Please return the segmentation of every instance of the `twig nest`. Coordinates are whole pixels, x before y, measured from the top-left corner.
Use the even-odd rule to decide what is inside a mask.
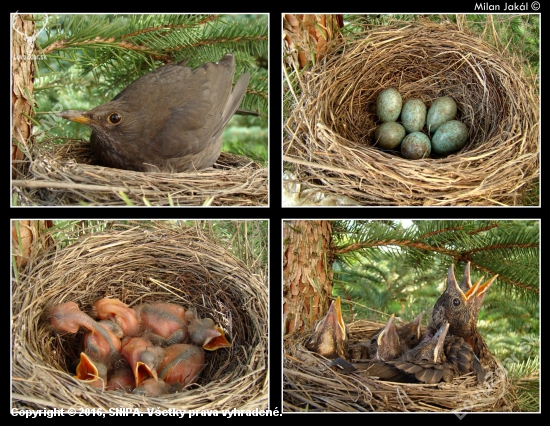
[[[128,408],[144,410],[155,406],[161,410],[176,409],[261,409],[267,407],[268,294],[266,284],[261,281],[239,260],[193,228],[178,228],[164,222],[146,223],[129,222],[125,224],[113,223],[108,230],[79,236],[78,230],[69,235],[75,242],[63,248],[52,246],[29,260],[27,268],[19,271],[18,281],[13,285],[12,366],[12,403],[14,408],[35,410],[45,408]],[[146,303],[165,302],[196,308],[200,318],[210,318],[226,330],[232,347],[206,352],[204,366],[196,383],[176,393],[158,397],[150,397],[125,392],[123,388],[117,391],[106,392],[73,378],[74,360],[79,358],[82,347],[82,332],[75,334],[60,334],[53,329],[47,316],[53,307],[65,302],[73,302],[90,315],[95,301],[105,297],[116,298],[131,307]]]
[[[78,205],[107,206],[250,206],[266,206],[268,202],[268,168],[245,157],[222,152],[214,167],[196,172],[168,173],[148,173],[117,169],[95,165],[89,142],[69,141],[64,144],[48,143],[36,145],[29,155],[29,166],[25,178],[26,182],[17,182],[18,202],[23,205],[56,206]]]
[[[473,373],[456,378],[450,383],[443,382],[431,385],[419,383],[401,383],[378,380],[374,377],[365,376],[357,373],[343,374],[329,367],[330,361],[306,349],[305,344],[311,335],[310,331],[289,336],[284,340],[283,373],[283,412],[427,412],[514,411],[514,400],[505,370],[495,358],[494,370],[487,372],[484,384],[479,384]],[[361,320],[347,325],[350,336],[350,345],[370,339],[384,324]]]
[[[311,184],[328,193],[348,196],[361,205],[449,205],[523,205],[527,196],[524,190],[539,179],[539,102],[537,85],[525,77],[521,63],[468,31],[453,24],[417,23],[406,22],[378,28],[332,45],[329,53],[307,73],[300,74],[301,94],[285,124],[284,161],[291,165],[298,181]],[[403,100],[418,99],[428,106],[437,99],[448,96],[454,100],[457,107],[456,118],[468,127],[468,140],[460,150],[445,157],[439,156],[413,161],[401,157],[400,152],[384,151],[377,148],[375,133],[380,123],[377,113],[377,97],[385,88],[396,88]]]

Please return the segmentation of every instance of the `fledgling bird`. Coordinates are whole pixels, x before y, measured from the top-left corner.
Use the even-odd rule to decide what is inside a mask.
[[[386,330],[388,325],[380,330],[371,338],[368,351],[369,359],[377,359],[388,360],[397,358],[409,349],[413,348],[420,342],[421,334],[421,322],[424,312],[421,312],[413,321],[399,326],[393,325],[396,337],[393,332],[394,331]],[[382,338],[387,340],[390,339],[392,343],[385,343],[383,351],[386,354],[384,358],[380,358],[378,351],[379,342],[379,338],[382,333],[386,335]]]
[[[347,373],[356,371],[366,375],[376,377],[380,380],[388,381],[414,383],[418,382],[431,384],[436,383],[442,380],[449,381],[454,377],[453,366],[445,363],[447,362],[443,349],[444,342],[448,329],[448,324],[444,324],[431,339],[421,343],[404,353],[397,359],[389,361],[376,360],[367,362],[349,363],[341,359],[334,360],[331,364],[332,368],[343,373]],[[385,342],[381,341],[381,346],[378,351],[386,349],[383,346]]]
[[[316,324],[312,335],[306,344],[306,348],[311,351],[330,359],[334,359],[339,357],[345,359],[348,353],[348,343],[349,341],[347,329],[342,316],[340,297],[339,295],[331,304],[325,316]]]
[[[474,285],[469,287],[470,277],[468,263],[461,284],[457,284],[452,263],[448,273],[446,289],[443,294],[439,297],[434,306],[431,323],[428,325],[425,339],[428,339],[441,324],[446,320],[449,324],[449,334],[463,338],[472,348],[475,354],[483,364],[490,361],[491,358],[489,349],[483,338],[477,328],[477,322],[482,303],[490,287],[498,276],[497,274],[481,285],[482,278]],[[466,291],[461,290],[468,287]]]
[[[174,344],[164,349],[164,354],[159,364],[158,371],[158,377],[163,380],[168,385],[172,385],[176,384],[178,388],[182,387],[195,382],[204,364],[204,351],[201,347],[189,344]]]
[[[398,336],[394,320],[395,316],[392,314],[385,327],[378,332],[371,340],[369,350],[369,355],[371,360],[388,361],[399,357],[403,352],[403,347]]]
[[[94,303],[92,310],[92,316],[105,320],[110,320],[118,324],[121,328],[125,336],[137,336],[140,332],[140,328],[139,319],[135,311],[126,304],[115,298],[101,298]]]
[[[224,330],[219,326],[217,326],[211,318],[199,318],[196,308],[192,307],[184,314],[188,325],[188,330],[191,341],[197,345],[201,346],[203,349],[211,351],[226,347],[231,347],[231,343],[226,338]]]

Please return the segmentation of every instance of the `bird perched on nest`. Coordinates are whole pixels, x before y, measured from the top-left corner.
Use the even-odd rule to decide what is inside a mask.
[[[235,70],[235,57],[229,53],[218,62],[209,62],[194,70],[185,66],[185,61],[162,66],[137,79],[110,101],[89,111],[65,111],[58,113],[60,117],[90,126],[93,130],[90,141],[92,149],[101,164],[108,167],[140,171],[177,172],[199,170],[211,167],[220,155],[222,143],[222,133],[229,120],[237,110],[246,91],[250,77],[249,73],[241,74],[232,90],[232,83]]]
[[[306,348],[327,358],[332,359],[339,357],[346,358],[348,353],[348,332],[342,316],[340,297],[338,296],[334,302],[333,300],[325,316],[316,324],[312,335],[306,344]]]
[[[483,365],[491,362],[492,356],[488,347],[477,328],[477,322],[482,303],[490,287],[498,276],[494,276],[481,285],[482,277],[472,286],[470,276],[470,266],[468,262],[461,284],[457,284],[452,263],[449,269],[446,289],[436,302],[433,310],[431,323],[428,325],[425,339],[429,339],[433,334],[446,320],[449,324],[449,335],[459,337],[469,344]]]

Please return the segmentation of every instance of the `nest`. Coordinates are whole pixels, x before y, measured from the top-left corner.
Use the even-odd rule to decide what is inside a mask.
[[[287,337],[284,342],[283,383],[283,412],[290,412],[465,412],[488,411],[513,411],[513,404],[510,397],[510,386],[504,369],[498,361],[494,359],[495,370],[488,373],[484,384],[479,384],[473,373],[455,378],[451,383],[425,384],[412,384],[383,381],[357,374],[341,374],[327,367],[330,361],[304,348],[311,333],[301,333]],[[385,325],[361,320],[348,325],[351,344],[367,339]]]
[[[340,197],[349,197],[358,204],[394,206],[521,205],[539,178],[539,99],[535,86],[527,81],[519,64],[476,36],[451,24],[413,23],[379,28],[354,41],[336,42],[328,55],[308,72],[298,76],[302,93],[285,125],[284,162],[292,164],[297,181],[315,189]],[[446,157],[411,160],[403,159],[398,152],[384,151],[373,146],[375,128],[380,124],[376,115],[376,100],[380,91],[388,86],[397,88],[405,101],[410,98],[421,98],[428,107],[438,97],[451,96],[459,106],[457,118],[469,128],[469,140],[461,150]]]
[[[197,172],[173,173],[146,173],[95,166],[89,142],[71,141],[65,144],[35,144],[32,150],[28,173],[24,180],[16,180],[12,182],[19,195],[19,205],[55,206],[76,205],[111,206],[142,205],[166,206],[268,206],[268,169],[244,157],[223,152],[213,168]]]
[[[56,250],[53,246],[37,257],[31,258],[26,268],[19,272],[19,280],[13,285],[12,354],[12,407],[21,409],[66,408],[96,408],[106,410],[113,408],[176,410],[250,410],[267,408],[268,293],[266,285],[250,272],[243,263],[194,229],[175,229],[163,224],[152,224],[148,227],[132,223],[126,226],[117,224],[109,230],[84,236],[64,248]],[[115,297],[132,306],[155,301],[176,303],[184,307],[195,306],[200,316],[211,318],[225,329],[232,344],[231,348],[206,353],[205,365],[196,384],[188,386],[180,392],[155,398],[114,391],[104,392],[73,379],[70,362],[78,357],[81,347],[82,333],[58,335],[44,317],[49,308],[63,302],[75,301],[83,311],[90,313],[93,302],[103,297]]]

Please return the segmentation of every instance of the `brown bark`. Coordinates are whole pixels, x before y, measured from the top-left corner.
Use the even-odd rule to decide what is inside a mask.
[[[31,19],[33,15],[22,15],[16,14],[12,19],[14,20],[12,28],[12,50],[11,54],[12,66],[12,179],[19,179],[23,177],[24,171],[24,161],[25,155],[22,147],[28,146],[30,137],[32,133],[32,126],[29,118],[33,112],[31,107],[34,103],[33,93],[34,85],[34,62],[30,56],[35,53],[35,49],[29,50],[34,45],[23,38],[23,34],[32,37],[36,29],[35,22]]]
[[[52,220],[14,220],[12,223],[12,254],[15,258],[16,266],[18,270],[26,266],[31,256],[37,252],[40,252],[54,243],[53,237],[46,231],[54,225]]]
[[[300,68],[305,67],[309,61],[319,61],[327,52],[327,43],[333,39],[341,37],[340,29],[343,25],[343,15],[305,14],[285,14],[283,20],[284,42],[289,53],[296,55]]]
[[[332,242],[332,223],[328,221],[285,221],[283,227],[284,250],[283,255],[283,301],[284,333],[286,334],[296,331],[302,331],[309,328],[326,313],[330,302],[330,297],[332,293],[333,279],[332,265],[334,257]]]

